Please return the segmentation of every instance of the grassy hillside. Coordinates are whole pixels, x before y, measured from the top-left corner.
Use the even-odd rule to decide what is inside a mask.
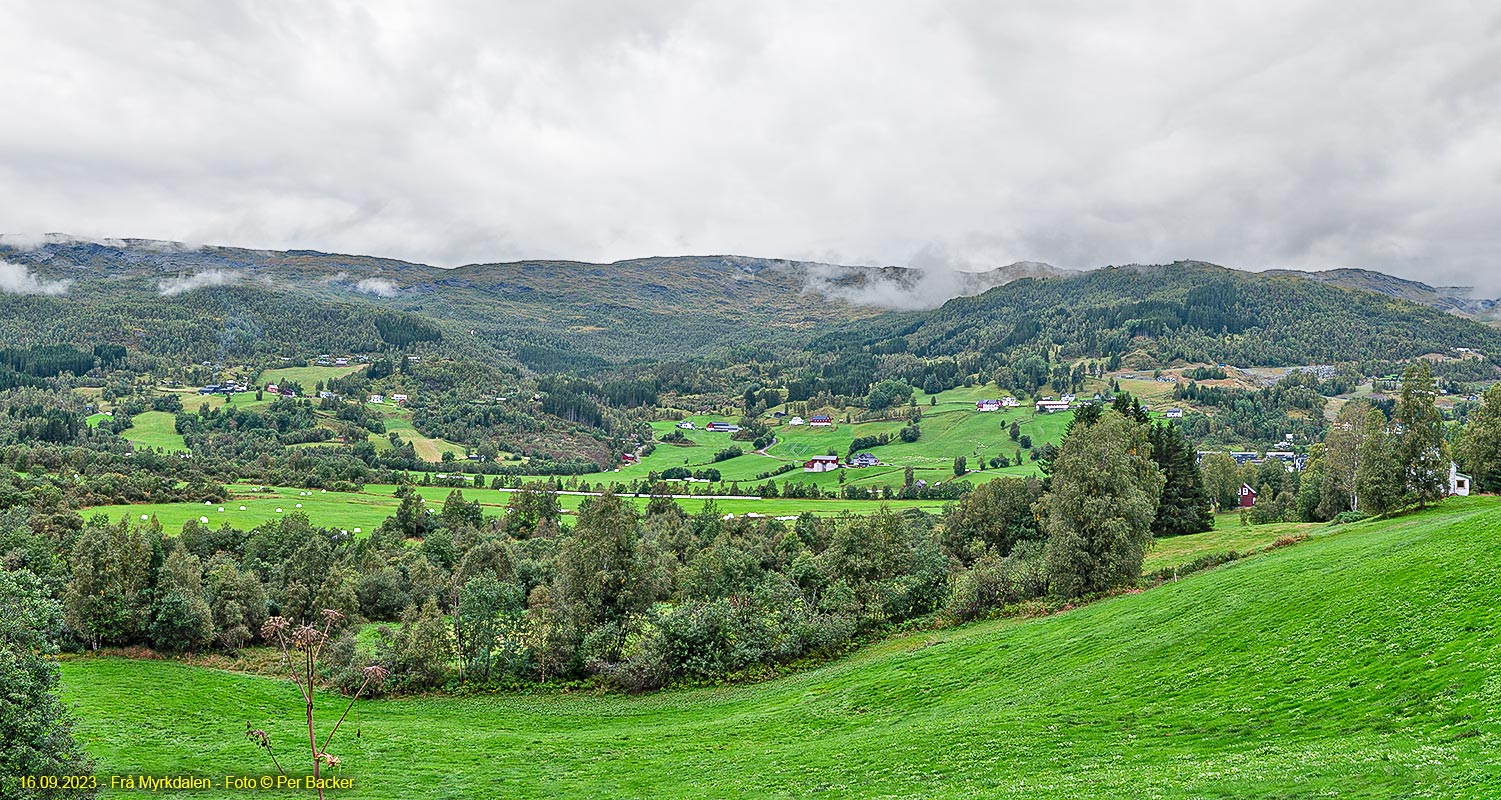
[[[1501,676],[1501,635],[1496,610],[1501,594],[1493,557],[1501,542],[1501,513],[1489,499],[1471,499],[1397,521],[1360,524],[1158,588],[1030,622],[997,621],[894,638],[822,668],[759,685],[642,696],[508,695],[361,703],[357,725],[332,746],[357,782],[349,797],[1327,797],[1491,797],[1501,790]],[[106,773],[260,773],[265,757],[242,738],[246,720],[267,728],[284,754],[297,747],[296,691],[285,683],[162,662],[80,659],[64,664],[65,698],[79,707],[79,733]],[[326,697],[321,712],[329,720],[336,702]]]
[[[122,437],[137,445],[161,449],[167,451],[179,451],[188,449],[182,436],[175,429],[176,415],[165,411],[147,411],[131,418],[132,426],[121,433]]]
[[[971,472],[963,479],[977,484],[1003,475],[1024,476],[1040,474],[1040,467],[1023,452],[1023,463],[1004,468],[978,471],[980,461],[1000,454],[1012,460],[1020,446],[1009,438],[1009,425],[1015,421],[1034,446],[1060,442],[1073,413],[1036,415],[1031,404],[999,412],[982,413],[975,411],[975,400],[1000,396],[993,386],[956,388],[933,396],[937,405],[929,405],[930,397],[919,392],[916,399],[922,412],[921,436],[917,442],[902,442],[896,435],[908,424],[906,418],[845,423],[843,415],[836,415],[837,425],[830,427],[793,426],[786,424],[790,417],[771,420],[776,441],[762,453],[751,452],[751,443],[733,441],[728,433],[712,433],[702,429],[710,421],[735,422],[734,415],[694,415],[687,418],[696,427],[682,431],[686,443],[660,443],[637,464],[624,466],[601,476],[604,480],[626,482],[678,466],[695,470],[710,466],[720,471],[724,481],[752,482],[786,464],[800,465],[811,457],[832,452],[844,459],[855,438],[887,434],[892,440],[889,444],[863,449],[879,457],[882,466],[844,470],[844,483],[857,486],[902,486],[906,467],[914,468],[914,478],[935,482],[953,480],[953,459],[966,456]],[[841,480],[838,472],[808,474],[796,469],[778,476],[776,480],[802,482],[837,491]],[[675,421],[659,421],[652,425],[656,437],[677,431]],[[742,448],[744,455],[715,462],[716,454],[732,445]]]

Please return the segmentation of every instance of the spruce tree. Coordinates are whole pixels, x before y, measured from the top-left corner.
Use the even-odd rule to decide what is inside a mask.
[[[1194,454],[1176,427],[1168,423],[1161,423],[1152,427],[1149,435],[1152,448],[1152,457],[1165,479],[1152,529],[1155,536],[1173,536],[1207,531],[1213,527],[1211,499]]]

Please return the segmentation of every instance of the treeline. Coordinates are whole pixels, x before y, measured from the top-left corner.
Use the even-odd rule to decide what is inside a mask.
[[[1288,433],[1305,441],[1316,441],[1323,437],[1326,426],[1324,411],[1327,402],[1319,379],[1311,373],[1292,371],[1274,386],[1256,390],[1201,385],[1195,381],[1173,387],[1173,399],[1216,408],[1214,415],[1190,414],[1182,422],[1185,433],[1205,446],[1232,445],[1244,442],[1280,443]]]
[[[1489,454],[1501,452],[1501,425],[1491,425],[1501,407],[1501,392],[1487,394],[1488,403],[1461,435],[1461,447],[1451,449],[1443,417],[1436,405],[1437,390],[1428,363],[1420,360],[1403,373],[1399,395],[1388,412],[1362,400],[1352,400],[1341,407],[1322,443],[1313,447],[1303,471],[1289,471],[1279,460],[1269,459],[1259,467],[1239,466],[1225,453],[1206,456],[1201,468],[1221,508],[1232,508],[1233,494],[1242,482],[1257,490],[1255,506],[1245,511],[1249,522],[1349,520],[1365,516],[1390,514],[1436,502],[1448,494],[1451,452],[1458,451],[1483,475],[1501,462]]]
[[[883,508],[873,515],[822,519],[806,514],[793,521],[724,518],[711,502],[692,516],[667,497],[654,496],[642,510],[613,492],[586,500],[571,526],[561,514],[556,484],[532,484],[512,493],[507,515],[488,518],[456,489],[437,510],[403,485],[396,512],[366,538],[316,526],[296,513],[247,531],[189,523],[174,537],[147,523],[11,516],[2,538],[63,602],[74,641],[85,647],[146,645],[170,652],[238,649],[255,643],[265,618],[314,619],[327,607],[351,622],[331,650],[326,680],[344,686],[371,661],[392,670],[391,692],[585,678],[630,690],[764,674],[801,659],[832,655],[868,634],[919,616],[955,622],[1027,602],[1084,597],[1134,585],[1152,535],[1202,529],[1194,463],[1168,426],[1149,427],[1138,406],[1124,403],[1080,415],[1051,462],[1047,481],[1004,478],[963,492],[943,518]],[[385,624],[373,640],[356,638],[355,621]]]

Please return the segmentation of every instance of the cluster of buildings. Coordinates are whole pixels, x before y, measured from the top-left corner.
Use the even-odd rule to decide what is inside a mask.
[[[317,366],[349,366],[354,363],[363,364],[370,363],[370,357],[362,355],[348,357],[340,356],[332,356],[329,354],[319,354],[313,363]]]
[[[1277,460],[1282,462],[1288,472],[1304,470],[1307,462],[1308,455],[1285,450],[1273,450],[1262,454],[1252,451],[1231,451],[1227,453],[1239,466],[1251,465],[1258,466],[1270,460]],[[1201,463],[1205,457],[1220,451],[1196,451],[1196,460]]]
[[[1019,400],[1013,396],[1008,396],[998,399],[985,399],[976,402],[976,411],[981,412],[993,412],[998,411],[1003,408],[1013,408],[1019,406]]]
[[[198,390],[198,395],[212,395],[219,394],[230,395],[235,393],[249,390],[249,387],[241,386],[235,379],[228,379],[221,383],[205,385]]]
[[[818,473],[836,470],[842,468],[857,468],[878,466],[880,463],[877,457],[870,453],[855,453],[849,457],[847,462],[841,463],[839,457],[834,455],[825,455],[815,456],[804,463],[803,471],[807,473]]]
[[[405,406],[409,399],[409,395],[402,393],[392,394],[388,397],[380,394],[372,394],[368,396],[367,402],[371,404],[385,404],[388,400],[392,403],[399,406]]]

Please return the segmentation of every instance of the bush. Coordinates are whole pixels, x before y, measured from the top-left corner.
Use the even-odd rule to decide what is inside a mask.
[[[200,650],[213,640],[214,634],[211,610],[202,599],[173,589],[158,600],[155,616],[150,631],[153,647],[170,652],[184,652]]]
[[[1043,545],[1039,542],[1023,542],[1008,556],[1002,557],[993,550],[977,560],[971,568],[954,576],[950,584],[950,592],[943,608],[943,614],[955,622],[967,621],[981,616],[991,611],[1044,596],[1047,592],[1047,582],[1042,553]]]
[[[1330,522],[1331,525],[1345,524],[1362,521],[1370,518],[1368,515],[1362,512],[1350,510],[1342,512],[1336,515]]]

